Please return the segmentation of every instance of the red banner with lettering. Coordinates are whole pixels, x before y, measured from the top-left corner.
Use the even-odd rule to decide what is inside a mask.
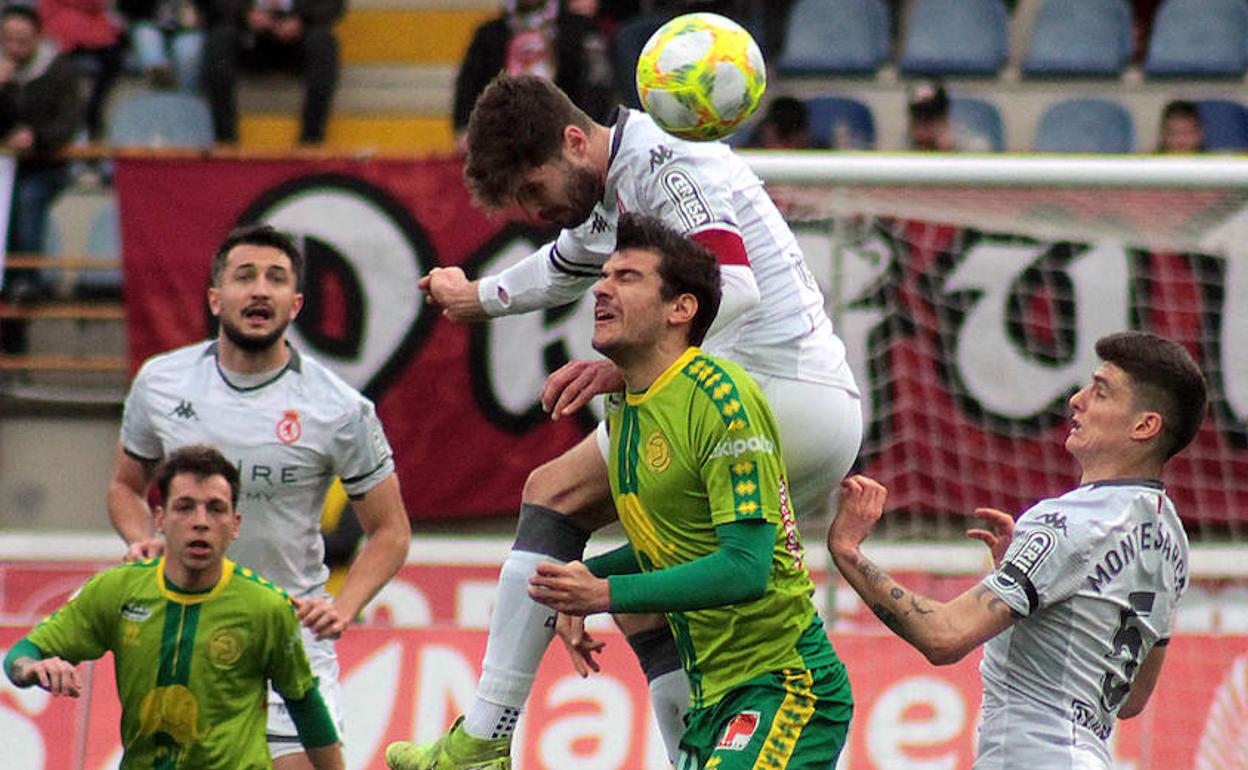
[[[1193,446],[1171,463],[1165,481],[1185,520],[1223,522],[1248,517],[1248,349],[1248,261],[1205,255],[1154,255],[1116,245],[1057,243],[910,221],[878,221],[847,239],[822,223],[795,225],[812,273],[819,279],[863,393],[868,429],[860,468],[890,486],[890,506],[922,514],[968,513],[981,504],[1018,512],[1038,499],[1059,494],[1077,482],[1078,470],[1063,448],[1070,395],[1088,380],[1098,361],[1092,345],[1099,336],[1130,327],[1159,331],[1183,342],[1203,366],[1211,387],[1211,415]],[[471,276],[502,269],[544,242],[549,233],[484,216],[472,206],[454,160],[270,161],[120,159],[116,176],[121,212],[131,356],[135,367],[147,356],[209,335],[204,297],[212,252],[233,226],[264,220],[296,235],[307,255],[306,304],[291,332],[295,342],[375,400],[394,448],[408,510],[416,518],[480,516],[514,512],[528,470],[575,443],[596,421],[592,411],[554,424],[540,411],[539,398],[544,377],[568,359],[591,356],[591,298],[560,309],[465,326],[449,322],[423,302],[415,282],[433,266],[461,265]]]

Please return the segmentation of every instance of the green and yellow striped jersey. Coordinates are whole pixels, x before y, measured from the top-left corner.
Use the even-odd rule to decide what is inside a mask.
[[[607,406],[610,484],[619,515],[642,570],[649,572],[672,567],[708,555],[717,549],[715,526],[743,520],[764,520],[777,526],[767,593],[755,601],[667,615],[691,683],[693,707],[710,706],[736,685],[767,672],[824,665],[837,660],[829,645],[808,643],[807,634],[815,622],[811,583],[791,509],[777,426],[758,384],[737,364],[690,348],[644,392],[610,397]]]
[[[302,644],[293,604],[285,592],[247,568],[225,561],[221,580],[208,592],[183,592],[165,580],[163,559],[114,567],[91,578],[69,602],[33,629],[26,639],[48,656],[58,656],[73,663],[100,657],[112,650],[122,714],[123,769],[206,768],[235,770],[272,767],[266,740],[266,679],[288,700],[301,700],[316,687]]]

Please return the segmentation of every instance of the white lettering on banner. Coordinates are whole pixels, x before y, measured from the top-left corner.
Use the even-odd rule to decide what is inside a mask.
[[[957,374],[970,396],[984,408],[1000,416],[1016,419],[1031,417],[1085,382],[1099,362],[1092,345],[1076,344],[1070,361],[1059,364],[1040,361],[1019,348],[1007,332],[1008,295],[1015,280],[1049,248],[1044,245],[1017,246],[981,241],[971,248],[945,283],[945,292],[972,291],[981,292],[958,331],[956,350]],[[1098,245],[1073,258],[1069,270],[1074,290],[1075,340],[1091,340],[1130,327],[1128,255],[1120,245]]]
[[[486,384],[496,404],[511,416],[519,417],[539,406],[542,388],[549,373],[543,351],[553,345],[564,345],[569,361],[600,358],[590,344],[593,325],[593,296],[587,291],[576,303],[572,312],[560,313],[552,319],[552,311],[528,313],[500,317],[488,321],[488,342]],[[529,255],[537,245],[525,239],[518,239],[509,243],[494,256],[490,256],[479,271],[483,275],[499,273]],[[595,400],[592,409],[601,418],[601,408]]]
[[[365,622],[375,622],[379,616],[388,616],[389,624],[398,627],[427,627],[433,624],[433,614],[428,599],[420,588],[400,578],[396,578],[387,583],[370,603],[364,612]]]
[[[907,678],[887,688],[878,699],[868,718],[866,741],[868,755],[876,767],[892,770],[956,770],[958,759],[956,748],[952,743],[967,729],[967,708],[962,694],[955,685],[937,677],[919,676]],[[947,752],[936,754],[926,750],[923,758],[915,757],[906,752],[906,747],[925,748],[934,747],[947,743],[951,744]],[[920,707],[931,716],[923,719],[908,716]]]
[[[403,651],[401,643],[394,641],[384,645],[361,662],[342,678],[342,697],[344,716],[344,730],[343,743],[346,765],[349,770],[366,767],[371,757],[375,756],[387,732],[400,688],[394,685],[401,680]]]
[[[38,687],[22,689],[14,687],[6,676],[0,678],[0,694],[10,696],[17,708],[6,707],[0,698],[0,736],[4,736],[5,765],[20,768],[44,768],[46,761],[45,736],[29,717],[38,716],[46,710],[52,697],[48,692]],[[2,650],[0,655],[7,654],[7,650]]]
[[[612,677],[596,677],[592,680],[570,675],[561,679],[552,686],[547,697],[547,705],[553,707],[579,703],[592,704],[596,713],[579,712],[574,715],[557,717],[547,722],[539,737],[539,749],[544,765],[551,768],[595,768],[599,770],[623,770],[629,754],[634,732],[635,716],[629,691]]]
[[[348,313],[362,314],[359,355],[344,357],[310,343],[301,333],[297,324],[291,324],[292,341],[298,346],[312,351],[354,387],[363,389],[381,371],[400,347],[426,306],[417,284],[424,264],[433,256],[419,254],[399,223],[375,201],[355,190],[326,184],[302,190],[293,190],[288,197],[278,200],[257,218],[281,230],[298,234],[307,242],[314,239],[333,248],[346,260],[360,286],[363,300],[362,307],[349,307]]]
[[[471,580],[463,580],[455,587],[456,603],[456,626],[465,629],[488,629],[498,586],[497,582],[491,582]]]
[[[450,646],[430,644],[421,647],[416,681],[415,702],[415,723],[409,732],[415,742],[428,742],[438,739],[457,714],[463,713],[472,702],[478,677],[474,666],[460,650]]]
[[[1227,403],[1234,417],[1241,423],[1248,420],[1248,254],[1232,255],[1225,260],[1225,288],[1221,310],[1220,351],[1220,363],[1223,381],[1222,385]]]

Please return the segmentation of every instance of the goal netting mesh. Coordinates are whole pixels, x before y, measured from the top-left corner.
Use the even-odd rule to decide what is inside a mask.
[[[1076,465],[1063,449],[1070,395],[1087,381],[1097,362],[1092,343],[1102,335],[1128,328],[1155,331],[1182,342],[1202,365],[1211,387],[1211,412],[1196,442],[1170,464],[1165,482],[1196,538],[1243,540],[1248,518],[1248,160],[1232,159],[918,156],[744,153],[795,228],[861,381],[869,429],[861,469],[889,485],[892,533],[905,535],[905,527],[960,529],[975,506],[990,505],[1015,512],[1077,484]]]

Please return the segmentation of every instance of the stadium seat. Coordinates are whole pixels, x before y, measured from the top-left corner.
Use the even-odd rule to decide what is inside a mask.
[[[119,214],[115,197],[111,199],[97,212],[90,224],[87,236],[86,257],[104,260],[115,260],[120,258],[121,254]],[[76,281],[76,287],[79,295],[120,297],[122,283],[122,273],[120,269],[98,269],[80,271]]]
[[[1197,100],[1196,105],[1204,135],[1206,151],[1214,152],[1248,152],[1248,108],[1236,101],[1217,99]]]
[[[650,37],[668,19],[661,15],[642,15],[623,24],[619,27],[612,42],[611,58],[616,89],[624,105],[634,108],[641,108],[636,88],[635,76],[638,57]]]
[[[950,100],[950,122],[956,133],[961,132],[981,137],[988,141],[991,151],[1000,152],[1005,150],[1004,128],[1000,113],[992,103],[980,99],[955,97]]]
[[[1248,69],[1248,4],[1241,0],[1168,0],[1159,8],[1155,19],[1145,67],[1146,74],[1152,77],[1239,77]]]
[[[809,108],[811,137],[819,145],[842,150],[861,150],[874,149],[876,141],[876,132],[874,119],[869,106],[854,99],[842,97],[819,97],[806,101]],[[848,133],[848,147],[845,141],[838,142],[838,126]]]
[[[915,0],[908,15],[900,63],[902,72],[911,75],[978,75],[989,76],[997,74],[1005,63],[1008,53],[1008,13],[1002,0]]]
[[[1036,152],[1073,153],[1129,153],[1135,151],[1135,132],[1131,116],[1125,107],[1115,102],[1101,99],[1068,99],[1049,107],[1040,117],[1034,144]]]
[[[1120,74],[1129,61],[1132,51],[1132,11],[1126,0],[1046,0],[1037,15],[1029,48],[1022,65],[1022,73],[1027,76],[1047,77],[1080,75],[1091,76],[1108,76]]]
[[[799,0],[790,11],[783,50],[778,62],[779,71],[784,75],[839,74],[874,74],[891,54],[888,9],[881,0]]]
[[[210,149],[213,144],[211,117],[208,107],[202,99],[185,94],[157,92],[135,94],[119,102],[112,110],[107,126],[109,144],[121,147],[161,147]]]

